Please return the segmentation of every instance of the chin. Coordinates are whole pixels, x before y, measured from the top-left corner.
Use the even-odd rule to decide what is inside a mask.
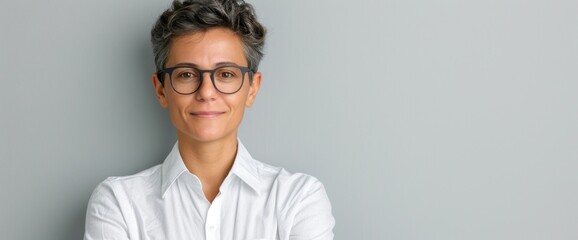
[[[220,131],[212,129],[201,129],[203,130],[198,130],[193,132],[189,132],[189,133],[185,135],[192,140],[197,142],[201,142],[205,143],[218,141],[223,140],[230,138],[235,138],[237,137],[233,134],[226,134]]]

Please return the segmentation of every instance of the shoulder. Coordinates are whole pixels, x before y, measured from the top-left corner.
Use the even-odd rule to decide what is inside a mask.
[[[291,172],[285,168],[273,166],[263,162],[256,160],[254,160],[256,168],[258,169],[259,177],[263,180],[267,181],[272,180],[279,182],[290,184],[310,184],[321,183],[317,178],[308,174],[299,172]]]
[[[316,192],[321,191],[325,194],[324,185],[319,179],[309,174],[297,172],[293,173],[283,168],[274,166],[255,160],[256,166],[259,171],[259,177],[264,191],[275,192],[279,196],[283,196],[287,199],[300,200]]]
[[[160,164],[133,175],[118,177],[109,177],[96,186],[89,200],[87,208],[85,226],[85,239],[104,239],[105,235],[109,237],[114,236],[115,239],[128,239],[128,231],[130,224],[136,221],[132,209],[132,205],[136,199],[150,197],[154,197],[155,185],[160,185]]]
[[[93,197],[105,196],[117,198],[120,196],[127,196],[141,195],[154,192],[155,191],[160,191],[161,177],[161,165],[159,164],[135,174],[124,176],[112,176],[105,179],[105,180],[98,184],[93,193]]]
[[[262,191],[268,191],[267,199],[275,199],[276,210],[279,217],[280,234],[288,239],[292,236],[301,236],[305,239],[333,239],[333,234],[332,230],[335,224],[331,204],[324,187],[321,181],[315,177],[304,173],[292,173],[282,168],[276,167],[257,161],[256,165],[260,173]]]

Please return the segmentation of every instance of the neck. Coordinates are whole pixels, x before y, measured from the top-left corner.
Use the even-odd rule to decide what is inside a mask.
[[[180,153],[185,165],[189,171],[197,176],[200,180],[203,187],[203,191],[209,202],[213,200],[219,192],[219,188],[231,169],[237,152],[237,137],[217,141],[207,142],[200,142],[183,136],[178,133],[178,145]]]

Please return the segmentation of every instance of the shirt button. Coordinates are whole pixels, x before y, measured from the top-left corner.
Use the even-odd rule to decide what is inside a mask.
[[[214,227],[216,226],[213,225],[209,226],[210,231],[211,230],[214,230],[216,228]]]

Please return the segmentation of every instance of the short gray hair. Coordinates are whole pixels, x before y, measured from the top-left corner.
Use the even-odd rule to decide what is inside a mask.
[[[171,7],[162,13],[157,20],[151,31],[151,41],[155,60],[156,70],[159,71],[164,68],[168,57],[171,40],[176,37],[192,33],[200,32],[217,27],[224,27],[229,29],[236,33],[240,38],[243,44],[244,53],[250,69],[256,72],[259,64],[263,56],[263,49],[265,41],[266,29],[257,21],[255,12],[252,6],[242,0],[183,0],[185,1],[174,0]]]

